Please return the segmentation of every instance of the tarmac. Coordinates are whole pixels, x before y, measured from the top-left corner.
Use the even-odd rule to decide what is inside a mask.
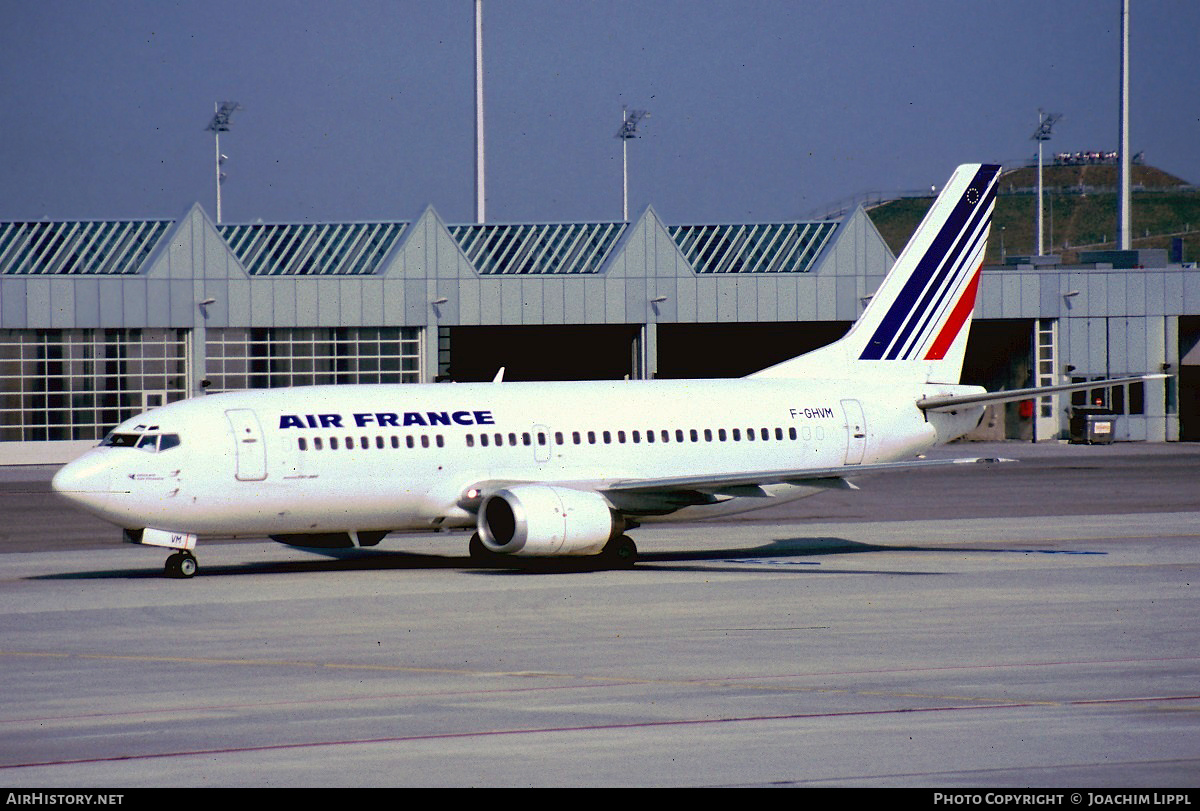
[[[258,539],[201,544],[199,576],[185,581],[163,578],[161,550],[123,545],[114,529],[74,512],[48,492],[49,468],[0,469],[0,782],[12,787],[603,786],[1192,787],[1200,784],[1200,448],[1185,444],[1087,446],[992,443],[951,445],[938,455],[1008,457],[1017,462],[861,479],[858,491],[837,491],[733,519],[638,529],[641,562],[626,572],[545,561],[491,570],[471,564],[463,535],[401,536],[347,557],[319,556]]]

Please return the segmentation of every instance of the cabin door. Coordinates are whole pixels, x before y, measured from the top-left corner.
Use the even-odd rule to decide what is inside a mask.
[[[254,412],[248,409],[235,409],[225,411],[234,438],[236,462],[236,479],[242,481],[255,481],[264,480],[267,476],[267,463],[264,439],[260,424]]]
[[[551,430],[545,425],[534,425],[532,429],[532,438],[535,460],[539,464],[543,464],[547,463],[551,460],[553,451]]]
[[[846,422],[846,429],[847,441],[845,463],[849,465],[861,464],[866,450],[867,436],[865,417],[860,401],[852,399],[841,400]]]

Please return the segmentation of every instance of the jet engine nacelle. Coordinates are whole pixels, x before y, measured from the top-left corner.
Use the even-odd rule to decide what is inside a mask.
[[[583,555],[599,554],[610,539],[619,533],[622,523],[614,514],[608,502],[597,493],[549,485],[529,484],[504,488],[486,497],[478,512],[477,526],[480,539],[485,547],[493,552],[528,556]]]

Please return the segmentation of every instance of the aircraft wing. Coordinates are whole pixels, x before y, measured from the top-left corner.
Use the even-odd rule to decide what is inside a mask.
[[[922,459],[888,463],[802,468],[717,475],[702,475],[610,480],[570,480],[539,483],[601,493],[619,510],[642,514],[665,513],[690,505],[715,503],[725,497],[772,497],[762,486],[786,484],[834,489],[858,489],[846,477],[959,465],[1005,463],[1017,460],[999,458],[957,458],[953,459]],[[466,489],[458,503],[462,508],[476,512],[487,496],[507,487],[536,482],[506,479],[481,481]]]
[[[606,494],[629,493],[663,493],[690,491],[713,494],[748,495],[751,488],[775,484],[787,484],[817,486],[840,486],[835,482],[848,476],[909,471],[925,468],[959,465],[1002,463],[1016,461],[1002,458],[956,458],[952,459],[922,459],[899,462],[839,466],[819,468],[803,468],[718,475],[693,475],[657,478],[620,480],[606,483],[597,488]]]
[[[1146,375],[1057,385],[977,394],[934,396],[920,399],[915,403],[920,409],[928,411],[952,411],[961,406],[972,405],[988,405],[1032,399],[1043,395],[1096,389],[1142,381],[1168,378],[1166,374],[1152,374]]]

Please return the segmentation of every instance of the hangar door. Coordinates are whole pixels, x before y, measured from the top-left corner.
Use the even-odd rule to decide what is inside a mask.
[[[1200,441],[1200,316],[1180,316],[1179,321],[1179,348],[1180,366],[1177,383],[1178,389],[1177,401],[1179,425],[1179,438],[1183,441]]]
[[[610,325],[461,326],[439,331],[439,378],[460,382],[484,382],[492,380],[502,366],[505,370],[505,381],[616,380],[635,375],[638,346],[638,325]]]
[[[843,336],[851,325],[846,322],[770,322],[766,323],[724,323],[674,324],[662,323],[658,324],[658,377],[674,379],[716,378],[741,377],[829,344]]]

